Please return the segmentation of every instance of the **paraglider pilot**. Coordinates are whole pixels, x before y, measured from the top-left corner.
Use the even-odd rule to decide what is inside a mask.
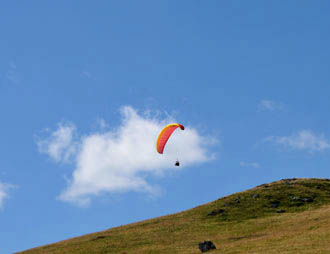
[[[163,154],[164,149],[165,145],[172,134],[178,127],[182,130],[184,130],[184,126],[180,124],[176,123],[171,123],[173,124],[169,124],[162,129],[158,136],[156,146],[157,151],[159,154]],[[180,166],[180,163],[177,159],[174,165],[176,166]]]

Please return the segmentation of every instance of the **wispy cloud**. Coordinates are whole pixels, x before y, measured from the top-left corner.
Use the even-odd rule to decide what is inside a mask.
[[[56,131],[52,132],[50,136],[46,138],[42,138],[38,137],[37,142],[39,152],[46,154],[57,162],[68,161],[70,157],[75,153],[76,148],[76,144],[73,139],[74,132],[76,131],[76,127],[71,123],[60,123]],[[45,130],[48,132],[50,130]]]
[[[10,62],[6,73],[4,77],[5,79],[6,80],[13,84],[15,84],[19,83],[20,79],[20,76],[17,70],[17,66],[16,65],[14,62]]]
[[[290,148],[296,150],[306,150],[310,152],[321,151],[330,148],[330,144],[329,140],[325,138],[323,134],[319,135],[318,135],[313,132],[309,130],[302,130],[289,136],[271,136],[266,138],[265,140],[282,146],[288,148]]]
[[[214,144],[214,140],[200,135],[196,129],[187,126],[184,131],[178,130],[174,133],[167,146],[163,155],[157,153],[155,147],[155,143],[158,134],[164,125],[174,120],[169,118],[161,119],[155,116],[153,117],[148,114],[138,114],[136,110],[131,107],[127,106],[121,109],[122,121],[119,127],[110,131],[102,132],[101,131],[82,136],[75,145],[76,151],[74,159],[75,167],[71,178],[68,182],[67,188],[60,194],[59,199],[64,201],[71,202],[81,205],[86,205],[90,202],[90,198],[104,193],[135,191],[155,194],[158,188],[149,181],[147,177],[153,174],[161,175],[168,170],[179,170],[174,165],[175,160],[179,158],[182,166],[179,169],[198,163],[205,162],[214,158],[214,154],[210,152],[209,147]],[[59,133],[63,133],[63,126],[60,125],[58,130],[51,134],[51,137],[43,142],[46,146],[40,151],[47,151],[48,155],[57,159],[66,154],[58,152],[60,147],[65,148],[71,146],[72,138],[72,132],[76,128],[68,127],[64,133],[66,138],[59,138]]]
[[[240,166],[245,167],[247,167],[260,168],[260,164],[256,162],[240,162]]]
[[[264,111],[271,111],[282,110],[284,109],[284,105],[283,103],[270,100],[264,100],[266,99],[262,100],[261,101],[258,106],[258,109]]]
[[[83,70],[80,75],[80,76],[88,79],[92,78],[92,76],[90,72],[86,70]]]
[[[2,209],[4,205],[4,200],[8,198],[9,196],[9,189],[13,188],[14,186],[9,184],[0,182],[0,209]]]

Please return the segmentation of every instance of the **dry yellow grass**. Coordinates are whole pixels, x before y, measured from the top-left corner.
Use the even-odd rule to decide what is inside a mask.
[[[327,180],[313,179],[301,179],[292,181],[291,185],[286,185],[283,181],[277,182],[265,187],[257,187],[251,190],[240,193],[179,213],[127,225],[92,234],[21,252],[27,254],[51,254],[114,253],[118,254],[143,253],[149,254],[164,253],[175,253],[186,254],[199,253],[198,242],[206,240],[212,240],[218,249],[208,253],[221,253],[225,254],[244,253],[281,254],[330,253],[330,206],[327,198],[330,198],[330,185]],[[283,198],[292,193],[301,193],[301,196],[312,195],[316,199],[313,203],[296,206]],[[242,202],[238,204],[233,203],[232,207],[228,208],[228,212],[236,215],[231,217],[223,215],[210,216],[206,213],[217,207],[223,207],[227,204],[236,200],[240,195]],[[275,198],[281,201],[285,209],[297,209],[287,213],[278,214],[269,207],[269,195],[272,201]],[[254,214],[243,214],[257,211],[254,207],[261,207],[257,218],[251,218]],[[257,193],[262,196],[259,200],[249,199],[252,193]],[[284,196],[282,194],[287,191]]]

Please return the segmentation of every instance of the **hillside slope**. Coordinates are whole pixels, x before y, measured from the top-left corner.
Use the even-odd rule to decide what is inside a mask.
[[[189,210],[175,214],[118,227],[103,231],[20,252],[26,254],[60,254],[115,253],[119,254],[140,253],[152,254],[161,253],[200,253],[198,243],[205,240],[212,240],[217,249],[208,253],[290,253],[330,253],[330,179],[284,179],[283,180],[259,186],[249,190],[231,195]]]

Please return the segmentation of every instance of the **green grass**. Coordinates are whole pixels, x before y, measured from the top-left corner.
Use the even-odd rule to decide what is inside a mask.
[[[45,253],[53,254],[114,253],[118,254],[139,253],[153,254],[160,253],[200,253],[197,243],[206,240],[212,240],[218,248],[209,253],[330,253],[330,179],[289,179],[262,185],[249,190],[228,196],[183,212],[127,225],[63,241],[57,243],[28,250],[20,253],[32,254]],[[216,213],[219,209],[223,209],[221,213]],[[284,213],[277,213],[280,209]]]

